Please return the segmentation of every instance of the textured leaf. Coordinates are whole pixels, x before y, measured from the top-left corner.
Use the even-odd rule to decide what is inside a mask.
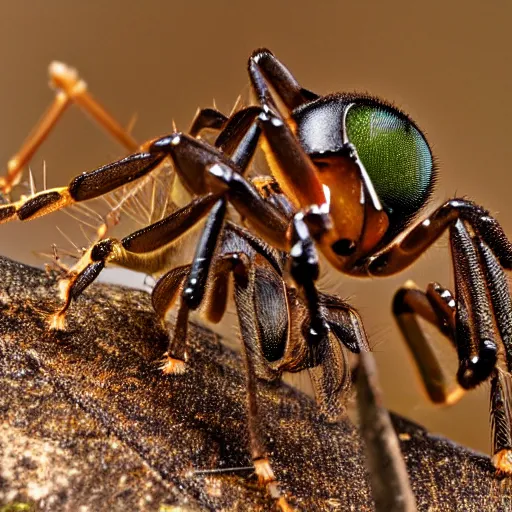
[[[166,347],[166,335],[157,325],[147,293],[106,285],[94,285],[71,309],[67,333],[49,333],[45,313],[57,305],[55,282],[41,271],[0,258],[0,504],[0,510],[150,510],[271,510],[272,502],[257,485],[251,471],[200,473],[205,470],[250,466],[246,425],[244,373],[240,358],[219,343],[219,339],[206,329],[191,326],[190,370],[181,376],[163,376],[155,364]],[[325,424],[318,416],[314,403],[307,397],[285,386],[260,385],[259,394],[267,444],[278,479],[303,510],[374,510],[359,435],[348,419],[336,425]],[[430,436],[424,429],[398,417],[392,417],[401,441],[419,510],[467,511],[510,510],[511,499],[510,480],[497,480],[489,460],[445,440]]]

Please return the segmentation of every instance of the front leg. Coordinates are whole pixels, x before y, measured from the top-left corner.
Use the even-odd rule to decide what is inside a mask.
[[[182,133],[175,133],[149,142],[144,145],[144,152],[135,153],[123,159],[106,165],[92,171],[80,174],[71,181],[68,186],[50,189],[18,201],[0,206],[0,223],[16,219],[25,221],[31,220],[76,203],[97,198],[143,177],[155,169],[167,158],[173,158],[177,172],[188,190],[195,195],[206,195],[208,190],[205,184],[205,170],[208,166],[221,162],[228,164],[233,164],[231,160],[215,147]],[[255,148],[254,141],[260,135],[249,130],[249,137],[240,136],[240,144],[246,151],[239,151],[238,155],[244,166],[248,164]],[[237,168],[244,170],[236,164],[240,163],[235,161]],[[238,131],[232,134],[238,136]]]
[[[158,222],[134,232],[121,240],[109,239],[102,240],[93,245],[80,261],[80,266],[74,269],[70,276],[61,282],[64,305],[51,318],[50,324],[52,329],[63,330],[65,326],[65,315],[73,299],[77,299],[81,294],[98,276],[107,263],[112,263],[122,267],[151,274],[161,271],[167,263],[166,252],[170,245],[200,221],[213,207],[219,197],[211,194],[197,199]]]
[[[457,379],[462,389],[472,389],[488,379],[492,378],[491,417],[493,425],[493,440],[494,462],[497,468],[506,472],[511,472],[512,419],[509,412],[511,401],[509,387],[501,381],[509,381],[512,370],[512,304],[506,278],[502,268],[512,269],[512,246],[499,224],[487,211],[471,202],[456,198],[444,204],[428,218],[415,227],[400,241],[396,242],[360,263],[354,270],[355,274],[387,275],[399,272],[418,258],[448,228],[455,280],[455,297],[433,284],[425,295],[415,290],[403,289],[395,299],[394,310],[402,330],[417,360],[431,397],[436,401],[455,402],[461,395],[461,389],[447,393],[442,382],[442,373],[417,322],[412,315],[418,314],[438,327],[454,344],[458,353],[459,365]],[[499,356],[496,328],[500,335],[504,358]],[[441,380],[435,383],[437,374]],[[506,371],[500,370],[504,364]]]
[[[512,308],[508,292],[503,283],[504,276],[501,267],[512,270],[512,246],[499,224],[487,211],[471,202],[460,199],[453,199],[444,204],[429,217],[416,226],[400,241],[392,243],[377,254],[362,261],[352,270],[355,275],[385,276],[399,272],[412,263],[449,228],[456,287],[456,300],[466,303],[471,333],[461,328],[462,322],[457,321],[455,327],[455,337],[459,354],[459,381],[463,387],[471,388],[488,378],[493,369],[496,355],[496,345],[494,339],[493,317],[502,338],[510,371],[512,370]]]
[[[300,85],[291,73],[268,49],[259,49],[254,51],[249,60],[248,66],[248,70],[253,90],[258,99],[261,104],[274,104],[270,91],[271,86],[288,110],[292,110],[307,102],[318,98],[318,95],[301,87]]]
[[[441,206],[427,218],[417,225],[401,240],[393,242],[384,249],[360,262],[354,269],[353,273],[359,275],[386,276],[398,273],[413,263],[452,225],[460,218],[465,223],[470,225],[497,257],[502,267],[508,270],[512,270],[512,245],[499,223],[488,211],[471,201],[456,198],[448,201]]]
[[[17,153],[7,162],[7,174],[0,177],[0,191],[4,194],[9,194],[12,188],[19,183],[23,169],[28,163],[54,127],[70,104],[74,103],[90,116],[112,136],[131,152],[137,151],[139,146],[127,129],[123,128],[113,117],[88,91],[86,82],[80,78],[76,70],[61,62],[53,61],[49,67],[50,85],[56,89],[54,100]]]
[[[104,166],[98,169],[79,175],[70,182],[68,186],[45,190],[26,199],[0,206],[0,223],[16,219],[24,221],[31,220],[76,203],[97,198],[144,176],[156,168],[165,159],[166,155],[158,152],[145,153],[136,153],[116,162]]]
[[[283,250],[290,250],[291,270],[292,277],[304,292],[306,302],[308,306],[311,321],[309,334],[311,339],[319,340],[325,336],[329,329],[318,296],[315,283],[319,275],[319,263],[313,237],[320,238],[325,231],[326,216],[318,207],[311,207],[308,211],[298,211],[290,221],[277,206],[262,197],[256,188],[239,173],[231,167],[219,163],[209,168],[209,182],[213,191],[220,192],[225,192],[230,201],[241,214],[261,236],[277,247]]]
[[[249,59],[248,68],[252,89],[263,111],[259,117],[260,123],[265,139],[263,147],[273,174],[281,185],[288,197],[293,198],[300,207],[305,208],[315,205],[326,208],[328,203],[321,183],[318,178],[315,166],[300,144],[293,132],[294,123],[290,116],[291,111],[301,105],[318,97],[317,95],[301,87],[290,72],[269,50],[261,49],[254,52]],[[271,93],[271,88],[275,91],[279,99],[286,109],[285,116],[281,115]]]

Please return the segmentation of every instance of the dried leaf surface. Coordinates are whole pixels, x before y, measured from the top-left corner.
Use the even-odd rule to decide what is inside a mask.
[[[55,334],[48,331],[44,312],[55,306],[55,282],[41,271],[0,258],[0,502],[4,507],[27,504],[34,510],[58,511],[139,510],[143,511],[172,510],[271,510],[272,503],[256,484],[250,472],[203,474],[198,470],[206,470],[250,466],[246,426],[244,373],[240,358],[219,343],[218,337],[201,327],[191,327],[191,365],[188,373],[175,377],[161,375],[156,364],[166,347],[166,334],[157,326],[147,293],[106,285],[94,285],[71,309],[68,332]],[[358,430],[347,420],[331,426],[320,419],[311,399],[285,386],[260,385],[260,399],[269,450],[277,476],[303,511],[374,510]],[[422,428],[396,416],[393,421],[400,436],[419,510],[440,511],[510,510],[512,500],[509,480],[497,480],[489,459],[430,435]]]

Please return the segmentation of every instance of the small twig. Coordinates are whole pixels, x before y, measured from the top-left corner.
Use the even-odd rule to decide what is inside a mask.
[[[410,485],[406,467],[399,445],[398,440],[387,410],[383,407],[381,392],[379,388],[377,371],[373,354],[363,351],[360,355],[360,361],[357,384],[358,404],[361,431],[365,444],[366,461],[369,471],[376,512],[416,512],[415,498]]]

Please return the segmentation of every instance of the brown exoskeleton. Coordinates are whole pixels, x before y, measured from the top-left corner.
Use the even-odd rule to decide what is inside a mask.
[[[354,352],[369,349],[358,313],[339,298],[324,294],[317,294],[318,305],[330,330],[313,345],[309,343],[310,316],[302,298],[295,288],[287,284],[287,254],[274,248],[234,220],[226,208],[230,199],[214,179],[213,186],[221,190],[205,191],[161,220],[120,240],[105,239],[94,244],[61,283],[66,304],[51,319],[51,328],[64,329],[65,313],[70,304],[97,276],[107,262],[157,275],[164,273],[152,291],[154,309],[162,320],[181,294],[175,326],[162,367],[165,374],[185,372],[187,357],[186,345],[189,311],[202,305],[206,318],[213,323],[221,322],[227,305],[229,280],[233,276],[235,301],[246,355],[248,398],[248,417],[251,454],[259,480],[267,486],[281,508],[288,509],[287,501],[281,495],[268,459],[259,426],[256,387],[257,379],[276,380],[284,371],[295,372],[308,369],[318,402],[324,415],[332,421],[341,417],[351,381],[345,346]],[[183,137],[186,152],[196,150],[200,157],[210,160],[199,164],[209,168],[209,173],[239,171],[241,177],[249,168],[261,132],[258,123],[261,108],[248,107],[227,118],[211,108],[198,112],[188,135],[176,134],[168,144],[179,149],[179,142]],[[123,130],[87,92],[85,85],[73,71],[60,65],[51,65],[50,72],[60,88],[55,103],[41,127],[9,165],[9,173],[3,180],[5,195],[18,182],[22,167],[47,134],[49,129],[72,98],[94,114],[110,132],[123,134],[121,140],[130,150],[134,143]],[[146,152],[136,154],[111,167],[88,175],[94,182],[78,184],[79,195],[86,191],[89,200],[158,167],[164,159]],[[255,178],[248,182],[241,181],[242,193],[250,191],[252,200],[276,209],[274,216],[284,236],[293,206],[281,191],[277,182],[268,176]],[[78,197],[71,187],[45,191],[20,202],[0,207],[0,217],[15,208],[20,219],[33,218],[74,202]],[[168,270],[168,250],[205,216],[206,220],[192,263]],[[200,135],[206,128],[219,132],[214,146],[200,140]],[[169,194],[175,199],[187,193],[179,182]],[[115,186],[111,180],[120,169],[125,174]],[[36,210],[26,215],[22,212],[35,206]],[[156,148],[164,139],[155,141]],[[184,165],[199,165],[193,161]],[[173,163],[178,166],[179,155]]]
[[[512,307],[503,268],[512,269],[512,246],[497,221],[485,209],[465,199],[451,199],[419,223],[412,223],[432,194],[436,172],[431,150],[422,132],[408,116],[387,103],[369,96],[343,93],[321,96],[302,88],[288,70],[267,50],[258,50],[249,58],[249,75],[256,103],[227,117],[213,109],[200,110],[188,134],[176,132],[145,143],[130,156],[74,178],[68,186],[49,190],[0,207],[0,222],[15,219],[28,220],[72,204],[95,198],[147,175],[170,160],[176,173],[176,186],[192,199],[167,217],[120,240],[108,238],[92,245],[63,286],[64,306],[51,318],[52,328],[63,329],[66,309],[109,263],[157,275],[167,270],[166,250],[187,231],[206,218],[191,264],[170,269],[157,283],[153,291],[154,308],[162,316],[180,296],[177,320],[163,367],[168,374],[183,371],[187,360],[186,333],[189,312],[206,303],[209,318],[219,322],[225,308],[228,275],[234,275],[235,298],[247,363],[251,449],[258,475],[267,483],[275,481],[256,424],[255,378],[275,379],[284,370],[310,369],[320,403],[328,414],[336,416],[349,378],[344,347],[356,353],[368,347],[358,314],[340,299],[319,293],[315,285],[319,272],[317,247],[338,271],[355,276],[384,276],[402,271],[422,254],[448,229],[455,273],[455,295],[434,282],[425,293],[409,285],[395,296],[394,313],[419,367],[429,395],[435,402],[450,403],[462,395],[462,389],[471,389],[490,378],[494,463],[499,470],[512,473],[512,432],[506,381],[512,368]],[[448,391],[439,365],[417,321],[417,315],[434,324],[454,344],[459,356],[458,388]],[[59,81],[67,103],[72,99],[88,109],[133,152],[134,142],[86,93],[82,82],[75,78]],[[249,178],[252,157],[259,146],[264,150],[272,175]],[[6,193],[17,180],[22,163],[14,162],[2,184]],[[219,132],[214,144],[207,143],[199,137],[204,128]],[[497,357],[500,341],[506,357]],[[51,111],[48,125],[58,116]]]

